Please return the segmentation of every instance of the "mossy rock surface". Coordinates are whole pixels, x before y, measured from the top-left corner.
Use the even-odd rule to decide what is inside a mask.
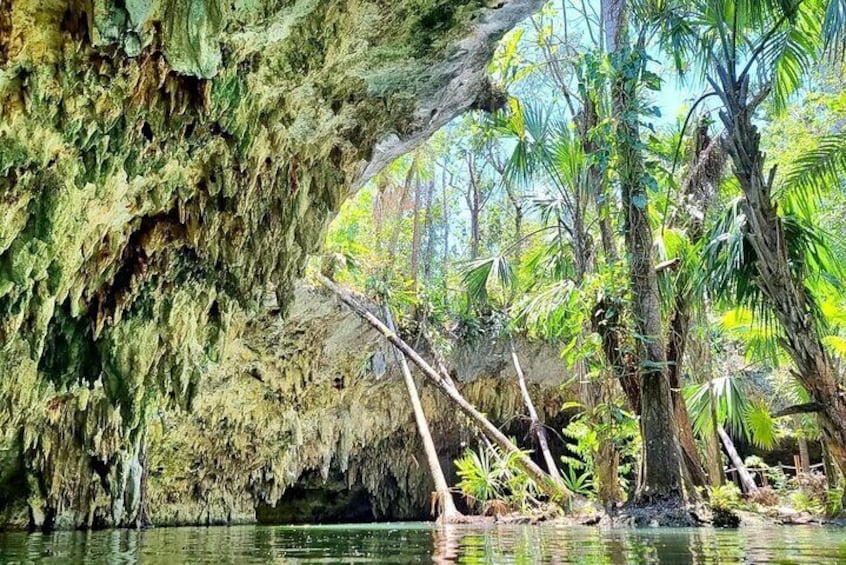
[[[484,68],[497,37],[543,3],[533,0],[511,0],[489,4],[475,0],[234,0],[11,0],[0,7],[0,300],[0,442],[18,441],[30,508],[41,508],[47,522],[66,515],[79,525],[133,524],[138,515],[144,450],[153,420],[164,410],[192,411],[203,379],[216,370],[226,349],[261,308],[261,297],[270,289],[286,304],[308,254],[318,250],[328,221],[354,189],[397,154],[409,149],[451,117],[488,97]]]

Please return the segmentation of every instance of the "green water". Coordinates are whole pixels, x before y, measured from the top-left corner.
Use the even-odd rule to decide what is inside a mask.
[[[691,529],[604,530],[547,525],[537,526],[495,526],[485,527],[453,526],[444,531],[425,523],[391,524],[295,527],[255,526],[192,528],[163,528],[141,531],[60,532],[51,534],[0,533],[0,563],[104,563],[185,564],[314,563],[576,563],[582,565],[605,563],[621,564],[644,563],[846,563],[846,530],[815,527],[776,527],[736,530]]]

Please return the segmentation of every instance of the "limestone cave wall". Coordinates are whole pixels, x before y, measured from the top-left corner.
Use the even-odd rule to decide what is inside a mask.
[[[128,481],[128,490],[138,493],[145,518],[158,525],[248,523],[256,520],[293,522],[340,519],[402,519],[427,517],[432,486],[402,378],[392,352],[378,334],[325,291],[299,284],[289,314],[283,319],[274,307],[266,314],[244,324],[220,351],[220,359],[200,381],[191,409],[157,407],[146,421],[138,476]],[[463,394],[527,446],[532,444],[519,391],[504,343],[487,340],[455,349],[449,361]],[[68,485],[92,483],[89,491],[65,492],[47,497],[42,503],[52,505],[56,527],[98,527],[112,525],[111,496],[85,463],[88,455],[75,444],[68,444],[51,460]],[[554,348],[520,342],[525,368],[540,412],[553,427],[562,423],[561,407],[576,392],[560,388],[565,367]],[[475,430],[438,391],[421,383],[422,400],[446,470],[466,446],[476,446]],[[41,441],[62,441],[70,422],[61,420],[45,422]],[[25,526],[31,518],[21,503],[16,514],[6,517],[9,525]],[[65,401],[82,402],[79,393]]]
[[[50,524],[71,511],[75,523],[131,524],[143,513],[142,494],[157,478],[143,469],[173,463],[141,448],[186,423],[160,424],[162,414],[192,416],[215,399],[215,379],[227,373],[220,365],[240,342],[260,309],[259,298],[271,287],[284,311],[308,254],[318,249],[328,220],[346,196],[394,157],[414,146],[454,115],[471,107],[490,107],[496,99],[484,70],[496,38],[543,3],[535,0],[0,0],[0,445],[0,510],[9,520],[25,508],[32,524]],[[283,460],[272,473],[263,468],[249,471],[250,480],[273,494],[293,469]],[[237,389],[256,396],[277,394],[255,379]]]

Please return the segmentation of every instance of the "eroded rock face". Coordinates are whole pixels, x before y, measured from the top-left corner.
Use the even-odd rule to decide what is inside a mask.
[[[127,481],[127,489],[144,497],[145,516],[157,525],[251,522],[257,520],[301,521],[427,518],[432,485],[399,368],[381,336],[326,292],[300,284],[289,315],[283,319],[273,312],[244,324],[220,352],[220,358],[200,380],[191,410],[160,407],[148,418],[144,431],[146,451],[142,455],[147,472]],[[524,408],[504,343],[484,341],[454,350],[449,363],[457,368],[454,376],[466,397],[512,434],[531,445]],[[540,412],[552,426],[561,425],[560,406],[576,392],[560,388],[563,364],[554,348],[519,344],[525,367]],[[438,391],[424,384],[421,398],[446,470],[465,446],[477,444],[474,429]],[[112,525],[112,501],[105,489],[98,488],[64,501],[54,517],[59,527]],[[66,446],[55,458],[65,476],[82,482],[86,468],[72,465],[87,455],[76,446]],[[54,442],[54,434],[66,428],[47,431],[46,439]]]
[[[483,71],[497,37],[543,3],[536,0],[501,0],[491,4],[478,0],[72,0],[7,0],[0,4],[0,441],[0,511],[19,514],[23,489],[31,522],[49,524],[71,507],[79,523],[131,524],[139,516],[145,436],[161,410],[191,409],[202,378],[219,370],[221,359],[255,311],[257,298],[270,284],[285,305],[308,253],[318,249],[327,221],[345,197],[391,158],[413,146],[455,114],[493,98]],[[4,469],[24,466],[25,488],[16,481],[20,474]]]
[[[256,506],[280,506],[279,512],[264,510],[262,518],[290,522],[337,518],[402,519],[427,517],[432,486],[399,366],[382,338],[330,294],[299,284],[290,314],[284,321],[273,315],[249,324],[238,339],[228,344],[216,369],[202,380],[193,412],[170,412],[151,424],[149,438],[149,509],[153,522],[174,524],[254,519]],[[449,365],[457,367],[456,378],[466,397],[498,423],[510,423],[506,430],[532,445],[523,405],[505,344],[486,342],[454,350]],[[565,400],[575,398],[575,391],[561,389],[563,364],[556,349],[520,343],[537,406],[550,422],[560,423],[560,408]],[[475,430],[439,392],[424,384],[422,402],[446,470],[463,450],[462,444],[476,446]],[[329,498],[335,501],[337,509],[322,503]]]

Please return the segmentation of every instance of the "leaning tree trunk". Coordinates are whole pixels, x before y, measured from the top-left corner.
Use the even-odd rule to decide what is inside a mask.
[[[731,438],[725,430],[722,425],[717,425],[717,431],[730,460],[738,472],[743,489],[748,494],[757,493],[759,489],[738,453]]]
[[[558,468],[551,453],[545,428],[540,421],[527,387],[524,374],[514,345],[513,340],[509,339],[510,352],[514,368],[517,374],[520,391],[530,418],[530,426],[537,436],[540,449],[550,475],[554,480],[561,480]]]
[[[737,79],[732,72],[721,69],[721,82],[711,81],[725,108],[720,114],[726,133],[724,146],[733,163],[734,171],[745,196],[744,210],[748,227],[746,237],[754,252],[757,275],[754,280],[781,324],[785,335],[783,345],[796,365],[795,376],[803,386],[822,407],[818,419],[823,441],[829,445],[833,457],[842,472],[846,473],[846,391],[838,384],[833,364],[826,352],[817,329],[817,320],[808,291],[804,285],[801,265],[793,265],[788,256],[785,231],[772,198],[772,190],[775,173],[774,166],[766,176],[764,170],[764,156],[760,149],[760,136],[752,120],[755,109],[770,91],[767,87],[750,100],[748,76]]]
[[[436,489],[437,505],[440,511],[438,518],[440,522],[447,523],[455,521],[462,516],[456,508],[447,482],[443,472],[416,386],[405,356],[398,348],[394,347],[394,353],[399,362],[411,403],[416,423],[425,451],[430,472]],[[383,313],[388,329],[395,334],[396,330],[390,310],[387,305],[383,305]]]
[[[627,0],[607,0],[603,5],[606,41],[615,72],[612,84],[612,108],[616,124],[616,138],[621,192],[625,224],[625,236],[629,259],[629,272],[636,332],[639,336],[638,352],[641,382],[641,430],[643,442],[642,468],[636,498],[641,502],[684,499],[682,461],[666,371],[666,356],[662,340],[661,305],[652,255],[653,242],[647,207],[647,194],[643,179],[645,173],[639,146],[639,131],[637,113],[637,79],[632,67],[638,64],[628,42]]]
[[[560,503],[568,503],[576,498],[566,488],[561,481],[556,481],[535,463],[480,412],[472,405],[413,349],[362,305],[349,293],[324,276],[318,274],[318,281],[334,293],[346,304],[397,348],[420,369],[423,375],[432,382],[467,416],[476,424],[480,431],[507,453],[515,455],[517,464],[537,485],[540,489],[552,499]]]

